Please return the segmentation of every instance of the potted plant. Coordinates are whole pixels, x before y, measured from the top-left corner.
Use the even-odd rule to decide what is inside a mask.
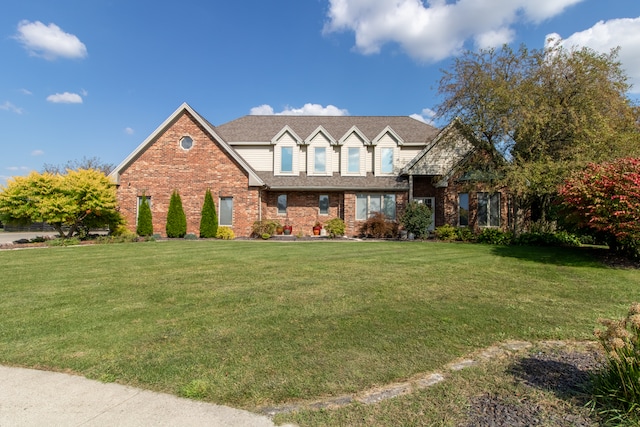
[[[322,229],[322,225],[318,220],[313,227],[313,235],[316,236],[320,235],[320,233]]]
[[[291,235],[292,231],[292,226],[289,224],[285,224],[283,228],[284,235]]]

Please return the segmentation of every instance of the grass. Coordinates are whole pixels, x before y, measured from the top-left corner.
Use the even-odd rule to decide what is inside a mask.
[[[0,363],[79,373],[86,376],[250,409],[292,401],[323,398],[355,392],[433,370],[463,355],[505,339],[591,339],[597,317],[619,317],[633,301],[640,300],[640,271],[605,268],[583,250],[408,242],[333,242],[173,241],[9,251],[0,251]]]

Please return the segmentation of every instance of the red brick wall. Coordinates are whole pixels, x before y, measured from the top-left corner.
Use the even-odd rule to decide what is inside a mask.
[[[292,234],[296,235],[300,233],[304,236],[308,236],[313,234],[312,228],[317,221],[324,223],[329,220],[338,217],[342,218],[343,194],[338,192],[305,192],[269,191],[263,193],[262,206],[263,219],[267,219],[276,220],[283,225],[287,224],[292,225]],[[325,215],[319,214],[319,195],[329,195],[329,213]],[[277,211],[277,199],[280,194],[287,194],[287,209],[286,214],[279,214]]]
[[[249,236],[254,221],[258,218],[259,196],[258,188],[248,188],[248,176],[242,169],[197,123],[187,112],[179,115],[173,123],[162,133],[127,167],[120,173],[120,185],[118,189],[118,200],[121,212],[127,220],[129,229],[136,231],[137,197],[145,194],[151,197],[154,233],[165,235],[166,219],[171,193],[175,188],[179,191],[187,219],[187,232],[198,235],[202,207],[206,190],[210,187],[217,210],[219,207],[219,197],[233,197],[233,229],[236,236]],[[193,146],[188,152],[179,147],[180,139],[187,134],[193,139]]]

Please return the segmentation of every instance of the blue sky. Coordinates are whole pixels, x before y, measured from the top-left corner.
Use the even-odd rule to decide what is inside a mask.
[[[556,34],[566,44],[575,44],[606,52],[613,46],[621,46],[620,58],[634,88],[630,95],[635,99],[640,91],[640,2],[636,0],[320,0],[221,1],[185,0],[180,2],[160,0],[6,0],[0,14],[0,185],[9,177],[42,169],[43,164],[59,164],[84,157],[97,157],[107,163],[118,164],[184,101],[215,125],[252,113],[278,114],[412,115],[428,121],[439,100],[436,91],[441,72],[461,50],[508,44],[540,49],[549,35]]]

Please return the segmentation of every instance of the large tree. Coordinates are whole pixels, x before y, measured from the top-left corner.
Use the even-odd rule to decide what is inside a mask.
[[[65,175],[33,172],[25,177],[18,176],[9,179],[6,187],[0,187],[0,217],[5,222],[29,223],[39,221],[45,222],[54,227],[61,237],[72,237],[77,230],[107,226],[114,227],[123,222],[117,208],[115,185],[102,172],[91,169],[81,169],[76,171],[69,170]]]
[[[516,51],[508,47],[466,53],[454,61],[451,69],[444,71],[438,88],[444,100],[438,107],[438,116],[450,119],[457,117],[474,133],[475,137],[500,151],[506,159],[504,177],[514,196],[514,206],[527,207],[540,206],[545,214],[558,187],[569,174],[587,163],[640,154],[640,135],[638,127],[638,111],[626,95],[630,88],[615,49],[607,54],[600,54],[588,48],[568,50],[556,45],[542,50],[529,50],[523,46]]]
[[[67,170],[92,169],[102,171],[105,175],[109,175],[115,168],[115,165],[113,164],[103,162],[99,157],[88,157],[84,156],[80,159],[70,160],[63,164],[57,165],[45,163],[43,166],[43,172],[47,172],[53,174],[65,174]]]

